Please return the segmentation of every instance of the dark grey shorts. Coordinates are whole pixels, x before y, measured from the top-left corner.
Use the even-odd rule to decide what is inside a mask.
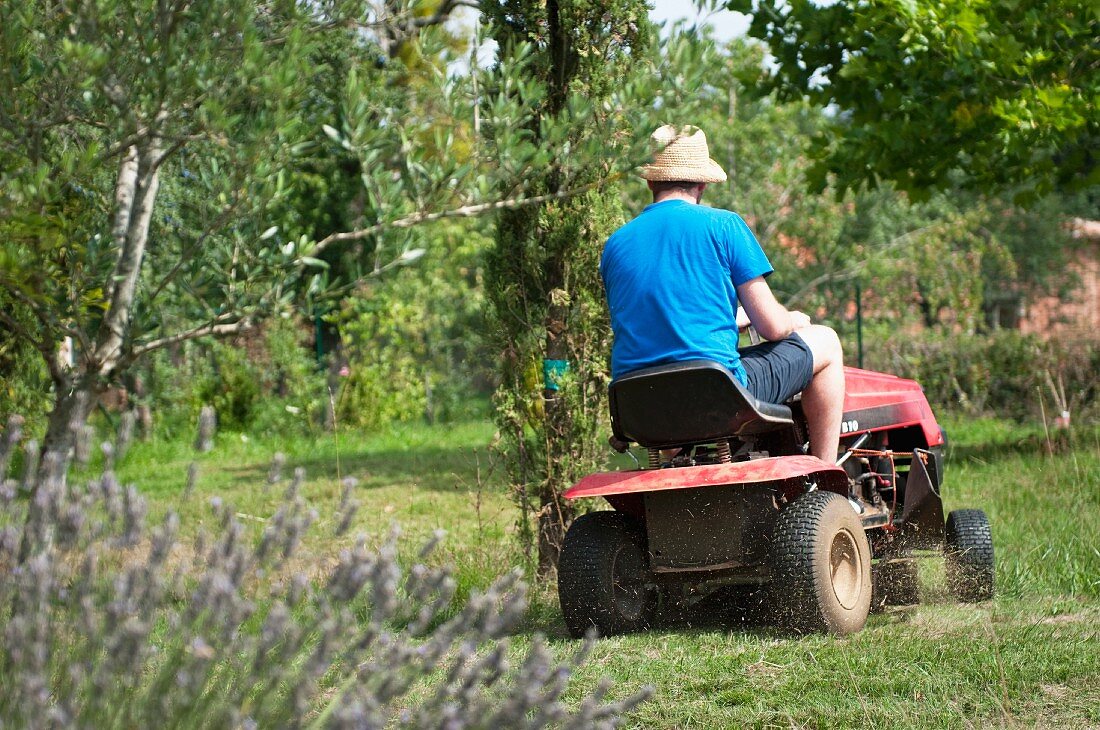
[[[793,333],[783,340],[763,343],[738,350],[742,364],[747,374],[749,391],[758,399],[766,402],[780,404],[785,402],[808,386],[813,376],[813,357],[810,348],[797,333]]]

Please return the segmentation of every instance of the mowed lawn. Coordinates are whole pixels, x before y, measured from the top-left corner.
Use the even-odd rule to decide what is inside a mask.
[[[997,599],[978,605],[958,605],[946,594],[939,560],[924,561],[922,604],[873,615],[863,633],[845,638],[787,636],[764,627],[746,628],[702,615],[692,624],[669,624],[648,633],[600,640],[570,689],[578,697],[606,676],[615,681],[611,696],[623,696],[650,684],[655,696],[627,719],[631,727],[1062,727],[1100,727],[1100,429],[1047,434],[1041,426],[1022,427],[997,421],[947,421],[952,444],[946,473],[945,508],[983,507],[991,519],[997,552]],[[436,529],[447,530],[447,537],[430,560],[452,564],[463,593],[484,585],[512,566],[527,564],[516,537],[517,514],[505,490],[502,469],[492,449],[493,427],[484,421],[440,426],[403,426],[378,436],[352,434],[280,441],[222,434],[213,453],[197,455],[183,442],[136,444],[118,471],[122,480],[136,484],[149,500],[152,520],[169,508],[181,512],[184,534],[196,534],[213,520],[208,502],[216,496],[232,504],[242,522],[259,527],[275,511],[295,467],[307,471],[301,494],[319,516],[303,545],[310,572],[321,575],[358,532],[377,545],[400,524],[402,552],[411,558]],[[545,634],[563,659],[579,647],[564,634],[553,586],[537,586],[526,623],[514,640],[517,656],[535,632]],[[333,538],[342,477],[354,477],[360,506],[352,536]],[[287,455],[282,482],[267,485],[270,458],[278,450]],[[194,460],[200,473],[193,493],[185,494],[188,465]]]

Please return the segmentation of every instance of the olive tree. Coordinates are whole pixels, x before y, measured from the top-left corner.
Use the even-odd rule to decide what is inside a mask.
[[[300,294],[324,288],[322,255],[369,239],[374,263],[364,275],[379,275],[418,256],[400,232],[431,221],[526,204],[522,182],[495,186],[492,165],[483,164],[456,120],[471,113],[470,83],[447,73],[443,63],[422,63],[438,51],[429,35],[456,3],[440,3],[426,16],[420,3],[331,3],[219,0],[66,0],[46,3],[4,3],[0,14],[0,289],[10,306],[0,310],[0,323],[38,352],[52,380],[53,401],[43,447],[67,460],[75,431],[84,425],[100,393],[147,353],[197,338],[238,334]],[[290,212],[302,209],[301,160],[326,146],[351,159],[363,191],[350,229],[321,232]],[[318,115],[315,62],[327,53],[342,64],[342,102],[327,123]],[[504,96],[488,117],[499,129],[520,128],[529,112]],[[501,143],[517,152],[494,160],[495,166],[523,166],[530,147]]]
[[[99,392],[134,359],[154,349],[199,336],[234,332],[249,323],[247,302],[256,307],[269,293],[252,296],[251,288],[272,288],[251,276],[255,269],[249,229],[241,220],[279,193],[278,167],[299,135],[293,116],[296,36],[290,23],[278,28],[274,15],[261,15],[252,4],[213,0],[166,2],[110,1],[7,4],[2,9],[0,157],[3,161],[0,225],[5,234],[0,284],[29,319],[0,311],[0,320],[39,350],[53,380],[54,400],[44,444],[47,453],[68,453],[74,426],[84,424]],[[205,268],[210,276],[192,285],[204,289],[221,284],[233,298],[226,307],[210,301],[207,316],[169,333],[142,326],[154,319],[166,288],[190,267]],[[157,209],[165,188],[173,186],[197,208],[201,226],[182,230],[180,212]]]

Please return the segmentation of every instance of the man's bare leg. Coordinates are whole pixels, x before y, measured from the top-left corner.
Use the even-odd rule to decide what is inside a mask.
[[[811,454],[830,463],[836,462],[838,454],[841,423],[845,390],[842,347],[834,329],[821,325],[811,325],[797,330],[797,334],[806,342],[812,352],[814,375],[810,385],[803,390],[801,402],[808,423]]]

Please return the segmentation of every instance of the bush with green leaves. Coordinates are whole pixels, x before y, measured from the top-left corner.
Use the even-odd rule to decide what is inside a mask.
[[[209,404],[215,409],[219,422],[227,431],[247,431],[251,425],[255,407],[261,396],[259,368],[251,361],[246,350],[221,342],[213,342],[209,349],[209,367],[202,378],[196,382],[194,397],[199,405]]]
[[[454,223],[433,226],[431,239],[414,239],[425,247],[417,264],[363,282],[335,316],[342,340],[341,359],[348,367],[337,394],[339,423],[366,429],[376,429],[397,421],[425,419],[430,422],[450,420],[476,414],[478,405],[486,403],[491,386],[489,370],[496,365],[482,334],[486,328],[481,259],[490,242],[477,223]]]
[[[312,327],[300,318],[288,314],[267,320],[263,327],[263,337],[256,357],[262,396],[253,409],[252,431],[262,433],[296,433],[315,432],[324,425],[324,410],[328,395],[328,384],[324,364],[319,361],[314,351]]]
[[[868,337],[865,363],[869,367],[919,381],[933,406],[973,414],[994,414],[1015,418],[1052,419],[1065,411],[1086,419],[1100,416],[1100,386],[1095,378],[1100,366],[1100,342],[1084,340],[1046,340],[1009,329],[975,335],[959,333],[946,334],[931,332],[905,336],[895,335],[878,340]]]
[[[455,584],[446,569],[417,564],[406,570],[397,560],[396,534],[374,552],[362,540],[340,553],[333,569],[320,577],[296,552],[302,536],[317,518],[300,497],[301,469],[285,487],[285,499],[257,536],[251,536],[228,505],[212,499],[214,529],[193,542],[179,539],[180,519],[172,512],[151,529],[145,526],[146,505],[135,487],[121,485],[110,468],[85,485],[68,484],[59,459],[48,454],[44,468],[31,474],[32,485],[4,478],[0,488],[0,628],[5,639],[0,654],[0,727],[470,727],[613,727],[647,692],[610,702],[603,682],[573,706],[561,702],[573,667],[585,657],[586,643],[573,659],[560,664],[540,638],[513,664],[507,636],[525,610],[525,589],[514,570],[460,606],[454,605]],[[0,438],[0,475],[6,474],[10,456],[20,447],[20,420],[12,418]],[[348,529],[355,506],[353,481],[346,485],[337,531]],[[281,481],[275,468],[269,486]]]
[[[141,373],[147,392],[145,399],[156,411],[156,430],[171,437],[190,432],[202,406],[209,405],[215,408],[220,428],[230,431],[260,433],[300,434],[318,431],[323,425],[324,406],[328,397],[326,375],[313,352],[309,327],[301,319],[289,316],[271,318],[249,336],[234,343],[217,342],[187,343],[176,350],[154,353]]]

